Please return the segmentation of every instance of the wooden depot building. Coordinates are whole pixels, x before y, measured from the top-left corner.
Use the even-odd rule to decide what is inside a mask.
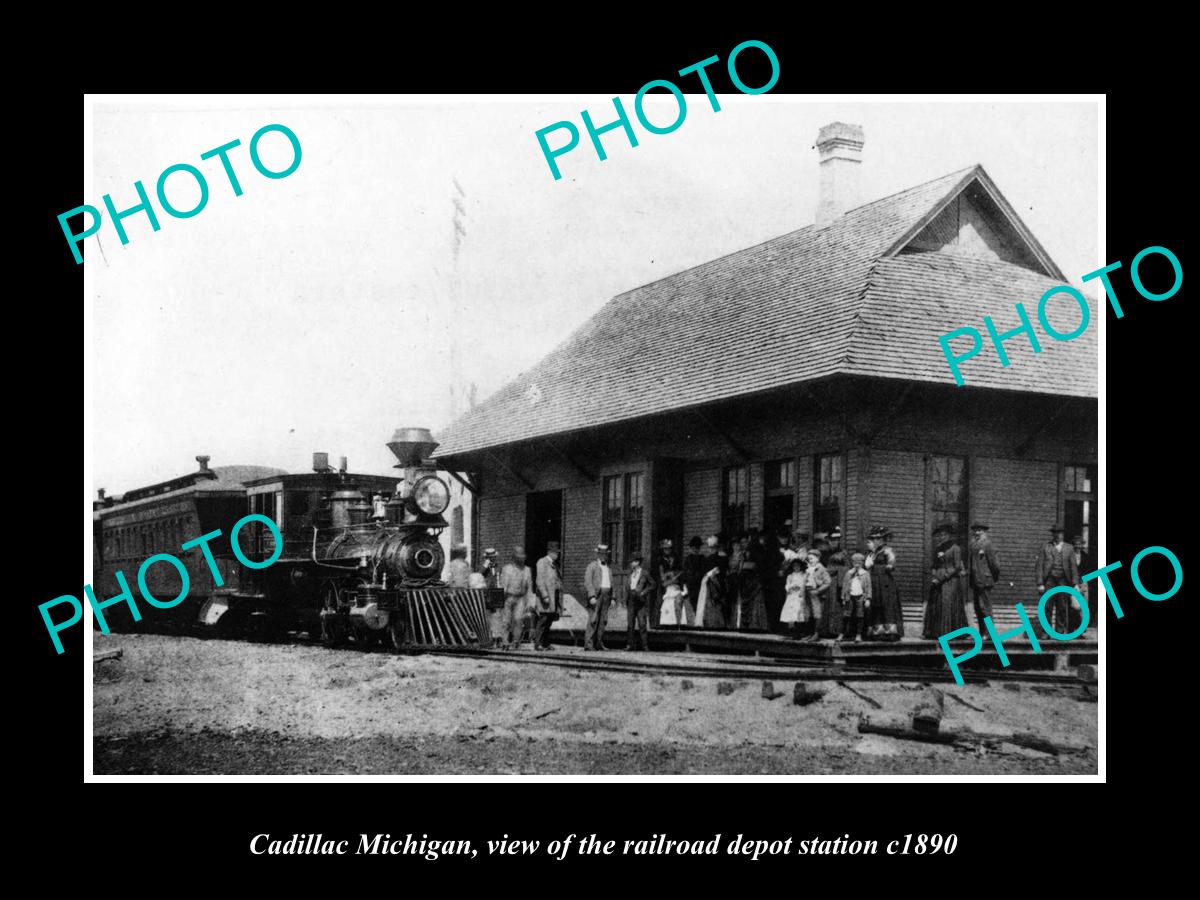
[[[625,572],[632,551],[650,554],[661,538],[671,537],[679,549],[692,536],[784,525],[812,533],[841,525],[847,550],[861,549],[872,525],[891,528],[901,597],[912,614],[923,604],[933,549],[929,530],[939,520],[958,522],[961,540],[973,519],[988,523],[1004,570],[993,603],[1037,600],[1033,559],[1057,520],[1094,555],[1097,541],[1097,362],[1095,325],[1071,342],[1043,339],[1037,355],[1023,334],[1004,342],[1011,364],[1003,368],[990,344],[962,367],[967,384],[957,387],[936,338],[991,315],[1001,333],[1020,325],[1013,304],[1021,301],[1036,322],[1037,299],[1065,277],[985,171],[977,165],[859,206],[854,195],[864,139],[861,127],[836,123],[820,130],[820,198],[816,223],[616,296],[540,363],[450,425],[439,437],[438,464],[464,475],[474,493],[472,547],[526,547],[531,567],[551,539],[562,542],[561,566],[568,592],[582,597],[583,570],[600,541],[613,546],[614,572]],[[1073,319],[1055,326],[1067,333],[1079,323],[1077,308]]]

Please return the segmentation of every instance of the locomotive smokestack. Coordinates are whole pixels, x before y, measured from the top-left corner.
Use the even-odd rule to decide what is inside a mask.
[[[200,471],[205,472],[209,470],[208,463],[210,459],[210,455],[197,455],[195,458],[200,465]]]
[[[339,459],[339,471],[344,474],[348,471],[348,461],[346,456],[341,456]]]
[[[328,452],[314,452],[312,466],[313,471],[319,473],[326,473],[329,469]]]
[[[430,456],[439,444],[432,436],[431,432],[425,428],[400,428],[395,431],[391,441],[386,444],[398,460],[397,468],[406,468],[420,466],[422,462]]]
[[[100,488],[97,492],[99,501],[104,501],[106,494],[106,489]]]

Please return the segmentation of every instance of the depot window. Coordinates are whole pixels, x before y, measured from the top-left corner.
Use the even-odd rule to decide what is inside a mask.
[[[749,471],[747,466],[729,467],[723,471],[721,530],[726,535],[735,535],[746,529],[748,498]]]
[[[954,456],[931,456],[929,462],[929,482],[931,518],[935,524],[948,523],[952,526],[954,535],[960,544],[965,542],[968,513],[968,466],[966,457]]]
[[[846,489],[846,462],[844,453],[818,455],[815,460],[814,471],[814,533],[824,532],[828,533],[841,524],[845,511]]]
[[[640,471],[606,476],[603,481],[603,503],[602,542],[610,547],[613,565],[619,568],[627,567],[630,555],[642,551],[644,503],[644,476]]]

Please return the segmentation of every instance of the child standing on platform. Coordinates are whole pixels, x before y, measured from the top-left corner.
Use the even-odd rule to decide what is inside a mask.
[[[860,553],[854,553],[851,557],[851,565],[845,572],[842,580],[843,628],[837,639],[838,642],[850,639],[859,643],[862,639],[862,627],[871,604],[871,578],[864,565],[866,557]]]
[[[796,556],[788,563],[785,587],[786,597],[780,618],[782,624],[790,627],[789,637],[794,640],[799,639],[801,623],[805,621],[805,591],[807,583],[806,560]]]
[[[813,633],[802,640],[808,642],[817,642],[821,640],[820,626],[825,605],[829,600],[832,578],[821,562],[819,553],[814,550],[809,553],[807,560],[805,599],[805,620],[813,622]]]

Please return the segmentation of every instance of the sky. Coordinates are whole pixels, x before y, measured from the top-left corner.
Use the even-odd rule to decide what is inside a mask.
[[[209,454],[212,465],[262,465],[307,472],[313,450],[348,456],[352,472],[387,473],[394,461],[384,445],[396,427],[442,428],[464,407],[472,382],[481,400],[539,361],[616,294],[812,223],[817,203],[817,130],[830,121],[858,123],[865,129],[860,197],[864,203],[980,162],[1071,282],[1108,261],[1097,258],[1098,112],[1095,103],[813,103],[798,95],[722,96],[716,113],[702,94],[687,96],[687,116],[676,132],[653,136],[635,123],[636,149],[619,129],[602,136],[609,159],[600,162],[587,140],[557,160],[564,178],[554,181],[534,134],[543,127],[590,111],[597,126],[614,118],[611,96],[482,99],[249,100],[97,102],[93,115],[93,192],[85,201],[100,208],[107,192],[118,210],[136,205],[135,180],[152,195],[160,172],[179,162],[202,170],[210,190],[207,207],[190,219],[170,218],[156,205],[162,230],[154,232],[143,214],[124,219],[130,242],[123,247],[109,221],[84,242],[93,340],[92,484],[115,493],[192,472],[197,454]],[[300,166],[285,179],[259,176],[247,155],[251,135],[273,122],[289,126],[303,147]],[[237,138],[242,143],[229,154],[244,193],[235,197],[218,161],[200,154]],[[264,165],[282,170],[292,158],[286,138],[273,132],[259,144]],[[192,208],[200,193],[188,175],[168,179],[167,196],[178,209]],[[646,102],[650,121],[668,123],[677,113],[668,95]],[[1030,298],[996,298],[999,311]]]

